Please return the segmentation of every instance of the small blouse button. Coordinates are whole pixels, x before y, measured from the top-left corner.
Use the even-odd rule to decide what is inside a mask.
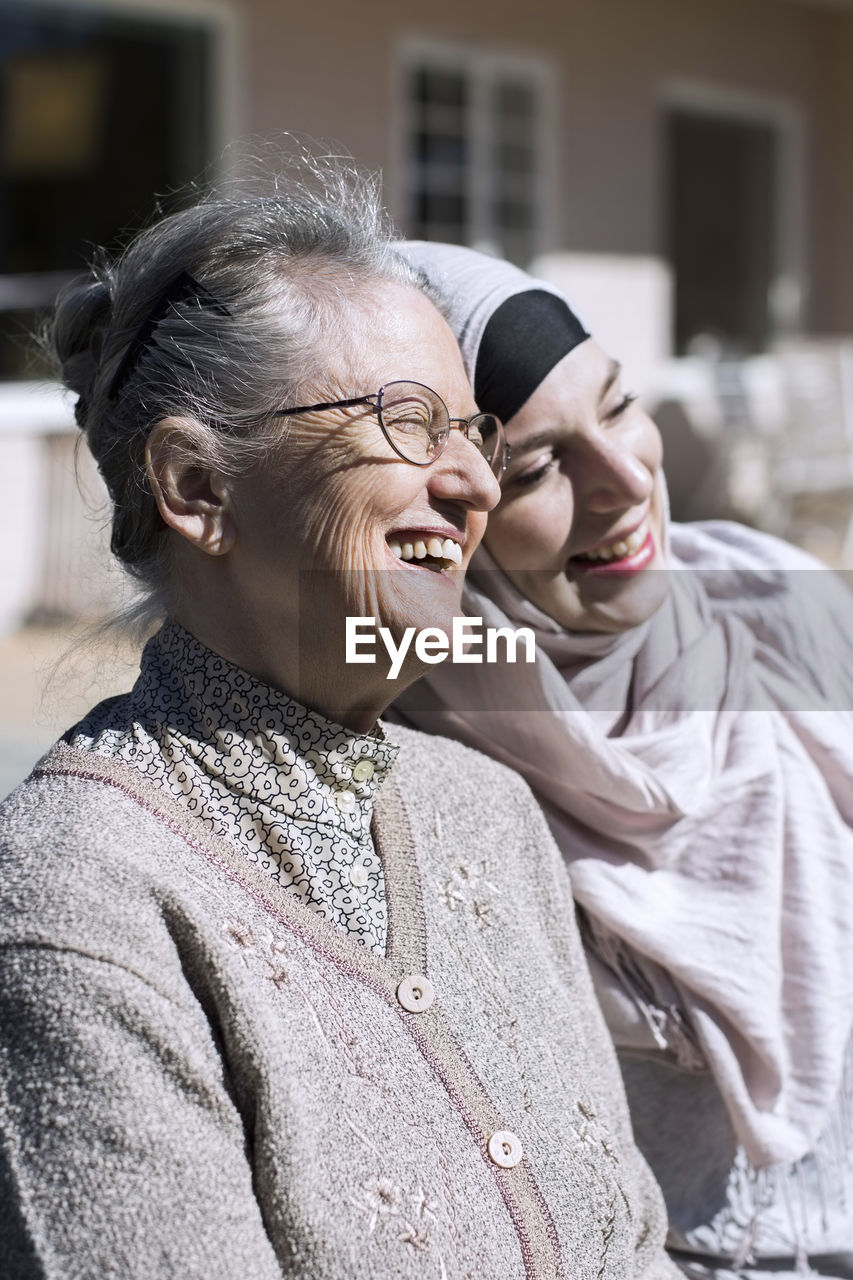
[[[336,797],[336,804],[339,811],[344,814],[348,814],[352,813],[356,806],[356,799],[351,791],[340,791]]]
[[[355,765],[353,771],[353,777],[356,782],[365,782],[372,778],[375,771],[375,767],[372,761],[365,759],[361,759]]]
[[[431,982],[425,976],[415,974],[407,977],[401,981],[397,988],[396,993],[398,1001],[403,1008],[412,1013],[419,1013],[428,1010],[434,1002],[435,992]]]
[[[496,1131],[489,1140],[487,1149],[490,1159],[499,1167],[508,1169],[517,1165],[522,1158],[523,1154],[522,1144],[516,1135],[510,1131]]]
[[[366,867],[360,863],[356,863],[349,869],[349,880],[352,886],[359,888],[365,888],[369,882],[369,873]]]

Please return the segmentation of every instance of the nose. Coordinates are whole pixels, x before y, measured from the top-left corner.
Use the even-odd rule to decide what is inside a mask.
[[[461,430],[451,430],[447,444],[441,455],[429,468],[428,485],[430,492],[437,498],[463,503],[474,510],[489,511],[497,505],[501,496],[500,486],[489,464],[476,446],[466,438]]]
[[[572,480],[577,506],[598,514],[607,514],[645,502],[652,494],[654,478],[651,472],[631,449],[605,436],[598,435],[584,441],[574,462]]]

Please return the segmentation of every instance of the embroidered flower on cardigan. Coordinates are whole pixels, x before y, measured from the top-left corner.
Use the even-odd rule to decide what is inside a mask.
[[[367,1228],[372,1235],[382,1223],[397,1232],[397,1239],[421,1253],[428,1248],[432,1222],[437,1216],[423,1189],[408,1191],[387,1177],[379,1177],[363,1183],[363,1200],[355,1203],[356,1208],[370,1215]]]
[[[288,980],[287,972],[281,960],[281,956],[287,953],[287,948],[275,938],[271,931],[267,931],[260,937],[248,926],[234,920],[228,920],[225,924],[226,937],[243,951],[242,957],[244,964],[249,965],[249,954],[254,953],[262,960],[268,971],[266,976],[278,988],[285,986]]]
[[[443,885],[441,892],[441,899],[449,910],[454,911],[460,910],[470,913],[477,928],[483,930],[493,923],[494,905],[492,899],[499,891],[488,875],[489,869],[485,859],[472,866],[462,861],[452,866],[450,875]]]

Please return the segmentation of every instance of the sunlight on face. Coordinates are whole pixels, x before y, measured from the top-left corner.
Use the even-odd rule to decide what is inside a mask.
[[[407,627],[437,626],[449,632],[460,607],[463,572],[483,533],[487,511],[499,498],[498,484],[481,454],[455,430],[444,452],[431,466],[416,466],[399,458],[383,436],[374,410],[364,405],[302,414],[291,419],[275,457],[235,486],[239,566],[235,564],[246,608],[272,648],[295,633],[315,661],[336,664],[343,659],[343,627],[346,616],[374,617],[398,638]],[[476,410],[454,337],[434,305],[415,289],[386,283],[345,308],[346,348],[330,354],[317,400],[360,397],[400,378],[420,382],[437,391],[453,415],[469,417]],[[403,561],[392,548],[449,539],[460,550],[442,562],[436,556]]]
[[[591,338],[574,348],[551,371],[506,427],[512,458],[503,482],[501,503],[490,517],[484,545],[517,588],[537,607],[571,631],[620,632],[645,621],[659,606],[668,591],[664,562],[664,516],[661,473],[662,445],[656,426],[620,385],[619,368]]]

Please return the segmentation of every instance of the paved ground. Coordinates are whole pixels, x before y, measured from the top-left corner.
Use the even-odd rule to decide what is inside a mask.
[[[80,642],[86,631],[59,626],[55,627],[28,627],[0,638],[0,799],[28,773],[33,764],[58,736],[100,699],[125,690],[133,683],[138,665],[138,648],[115,636],[103,639],[90,637]]]

